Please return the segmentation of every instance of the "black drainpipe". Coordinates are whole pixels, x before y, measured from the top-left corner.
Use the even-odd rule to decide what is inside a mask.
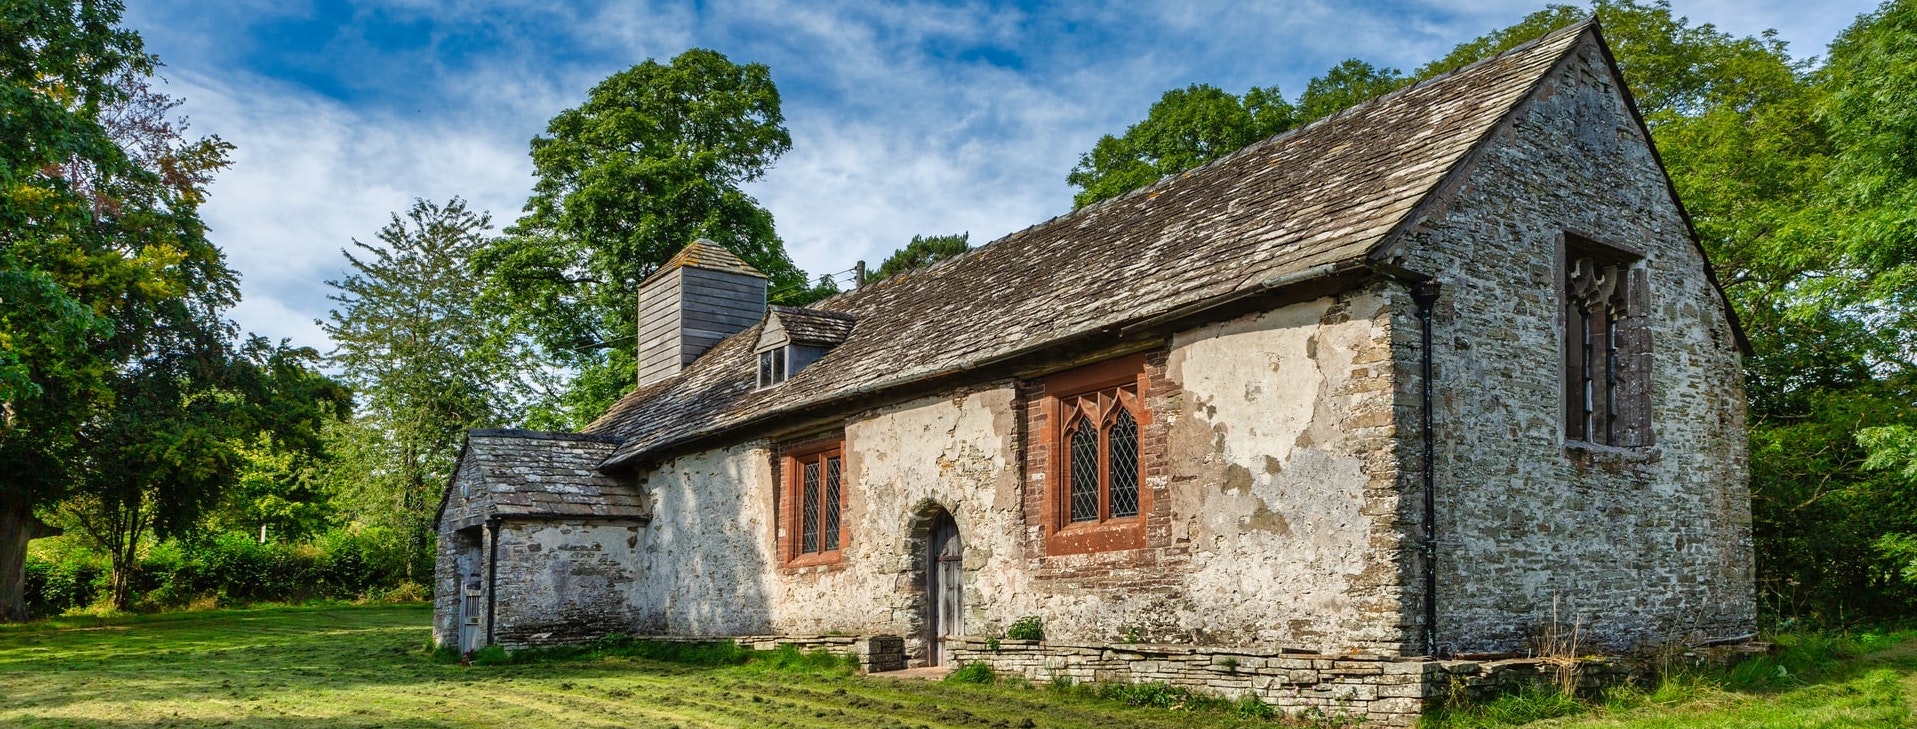
[[[500,518],[494,517],[486,522],[489,538],[487,569],[486,643],[489,646],[494,644],[494,622],[496,598],[497,561],[499,529],[501,522]]]
[[[1420,364],[1421,368],[1421,432],[1423,451],[1422,486],[1423,490],[1422,543],[1424,590],[1424,639],[1426,656],[1438,657],[1437,616],[1437,572],[1435,559],[1437,548],[1435,509],[1435,456],[1433,418],[1434,405],[1433,326],[1433,309],[1440,293],[1440,284],[1434,279],[1425,279],[1410,286],[1421,326]]]

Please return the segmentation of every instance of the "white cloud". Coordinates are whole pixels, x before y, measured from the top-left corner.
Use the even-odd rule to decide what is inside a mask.
[[[1541,3],[1507,0],[1471,5],[1410,0],[1372,9],[1318,1],[1269,4],[1172,0],[1115,6],[1015,8],[982,1],[886,3],[763,0],[701,7],[680,3],[566,5],[528,0],[475,3],[440,0],[386,0],[357,7],[324,54],[299,56],[287,78],[264,78],[259,61],[276,53],[248,35],[262,23],[310,15],[312,8],[294,2],[135,6],[128,20],[171,65],[167,72],[200,133],[217,133],[238,145],[234,168],[218,178],[204,213],[244,280],[244,303],[232,314],[246,329],[328,349],[313,321],[328,310],[326,279],[341,276],[348,239],[369,240],[386,219],[416,197],[441,200],[458,194],[510,224],[531,186],[526,144],[561,109],[578,104],[597,80],[648,57],[664,59],[696,44],[769,65],[782,90],[795,149],[749,190],[772,210],[797,264],[816,275],[879,260],[915,234],[970,231],[979,244],[1068,210],[1070,195],[1063,176],[1096,137],[1134,122],[1165,88],[1203,81],[1234,91],[1275,83],[1295,95],[1309,78],[1342,58],[1359,57],[1409,70],[1464,40],[1515,20]],[[1776,26],[1799,55],[1820,54],[1829,38],[1875,2],[1840,0],[1815,8],[1782,0],[1675,0],[1676,11],[1742,35]],[[428,41],[383,55],[377,44],[360,37],[377,16],[431,21]],[[330,71],[345,91],[287,80]]]

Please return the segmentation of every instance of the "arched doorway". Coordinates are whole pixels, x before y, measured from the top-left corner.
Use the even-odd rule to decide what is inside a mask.
[[[925,557],[926,593],[925,607],[926,645],[927,665],[941,665],[947,662],[942,638],[963,634],[963,582],[962,546],[957,525],[949,512],[941,509],[931,519]]]

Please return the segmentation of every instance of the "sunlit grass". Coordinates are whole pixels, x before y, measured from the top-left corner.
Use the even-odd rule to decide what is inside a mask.
[[[853,676],[838,662],[802,655],[758,654],[741,663],[727,656],[635,646],[489,666],[436,663],[425,647],[430,613],[425,606],[336,606],[215,611],[121,618],[66,618],[58,622],[0,628],[0,726],[49,727],[83,726],[422,727],[468,726],[537,729],[564,727],[928,727],[1232,727],[1273,725],[1236,715],[1133,707],[1095,696],[1016,685],[973,685]]]
[[[1588,729],[1653,729],[1703,727],[1747,729],[1831,729],[1855,727],[1917,727],[1917,632],[1841,635],[1808,633],[1777,636],[1778,648],[1772,654],[1748,660],[1727,671],[1676,674],[1649,688],[1621,687],[1608,691],[1600,702],[1575,701],[1553,691],[1534,691],[1464,708],[1426,720],[1428,729],[1471,729],[1518,726]]]

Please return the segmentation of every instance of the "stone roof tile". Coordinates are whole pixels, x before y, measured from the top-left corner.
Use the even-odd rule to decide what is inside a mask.
[[[647,277],[648,281],[668,271],[683,267],[692,267],[741,274],[761,278],[767,278],[764,274],[717,243],[708,239],[701,238],[694,241]]]
[[[811,308],[779,306],[769,307],[772,316],[776,316],[793,343],[816,346],[835,346],[845,340],[853,331],[856,321],[852,315],[842,312]]]
[[[537,516],[587,516],[643,519],[651,515],[643,497],[633,486],[597,472],[597,466],[615,450],[621,439],[604,435],[557,433],[516,430],[476,430],[469,432],[455,480],[472,466],[478,492],[455,504],[457,482],[451,483],[442,502],[440,519],[450,514],[463,525],[492,517]]]
[[[677,376],[630,393],[584,431],[624,438],[604,467],[613,467],[716,432],[857,395],[976,368],[982,363],[1081,335],[1132,323],[1332,267],[1359,265],[1590,30],[1588,22],[1557,32],[1501,55],[1353,107],[1137,191],[1075,211],[928,267],[828,299],[812,309],[853,317],[858,327],[837,347],[781,385],[757,390],[752,352],[761,327],[754,327],[718,344]]]

